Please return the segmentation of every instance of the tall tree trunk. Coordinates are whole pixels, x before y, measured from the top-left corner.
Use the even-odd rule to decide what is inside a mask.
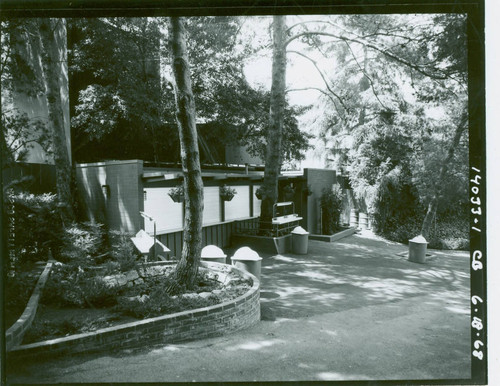
[[[272,75],[271,98],[268,127],[266,140],[267,140],[265,167],[263,186],[261,213],[261,228],[265,228],[267,224],[271,222],[273,206],[276,203],[278,195],[278,178],[280,171],[282,159],[282,143],[285,102],[286,72],[286,16],[278,15],[273,17],[273,52]]]
[[[446,158],[443,161],[440,170],[439,176],[435,185],[433,195],[428,205],[428,208],[421,229],[421,235],[426,239],[428,239],[431,224],[435,217],[438,205],[438,199],[440,198],[443,184],[442,183],[448,171],[448,167],[454,155],[456,149],[460,141],[460,139],[463,133],[468,126],[468,115],[464,113],[459,124],[457,126],[452,140],[450,144]]]
[[[180,141],[182,166],[184,175],[185,203],[185,221],[182,256],[172,276],[178,285],[183,284],[189,288],[194,285],[200,259],[202,243],[203,188],[198,145],[194,97],[192,92],[188,58],[186,46],[186,34],[183,19],[178,17],[171,17],[170,22],[170,33],[172,49],[172,68],[175,82],[174,86],[177,110],[176,115]]]
[[[74,214],[72,205],[71,182],[71,162],[69,152],[67,146],[67,140],[65,128],[61,94],[62,62],[66,60],[67,56],[66,43],[66,24],[65,19],[41,19],[40,28],[41,37],[44,50],[42,54],[42,62],[45,76],[49,118],[49,122],[52,132],[52,142],[56,175],[57,192],[63,215],[64,221],[70,221],[74,220]]]

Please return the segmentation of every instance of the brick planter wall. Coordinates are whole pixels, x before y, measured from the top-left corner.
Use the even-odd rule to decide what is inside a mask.
[[[6,331],[5,338],[5,345],[7,352],[22,342],[24,335],[31,325],[35,317],[38,306],[39,300],[53,264],[52,262],[48,262],[45,267],[39,278],[25,309],[19,319]]]
[[[98,330],[93,332],[75,335],[16,347],[9,354],[9,359],[24,357],[49,356],[87,352],[111,351],[117,349],[143,347],[159,344],[172,343],[218,336],[246,328],[260,321],[260,282],[256,277],[235,267],[213,262],[201,262],[201,266],[209,268],[214,271],[228,268],[242,277],[252,280],[253,284],[250,290],[245,294],[231,301],[212,306],[143,320]]]

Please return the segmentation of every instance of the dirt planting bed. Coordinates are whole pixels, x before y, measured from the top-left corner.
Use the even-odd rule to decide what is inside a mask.
[[[23,344],[27,344],[84,333],[91,332],[153,317],[206,307],[230,301],[246,293],[252,286],[252,282],[247,278],[243,278],[232,270],[221,268],[214,272],[204,267],[200,267],[197,283],[193,290],[187,291],[181,288],[175,295],[168,295],[165,290],[169,284],[167,277],[174,268],[173,264],[145,266],[125,273],[110,275],[98,275],[92,278],[99,285],[99,297],[95,293],[84,295],[80,305],[70,304],[70,300],[62,301],[54,300],[54,286],[67,284],[57,282],[57,275],[47,286],[46,293],[31,327],[24,337]],[[73,295],[66,292],[64,296],[72,299]]]

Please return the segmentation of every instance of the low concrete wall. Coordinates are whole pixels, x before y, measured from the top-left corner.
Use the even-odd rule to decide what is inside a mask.
[[[343,231],[336,233],[332,235],[326,235],[310,234],[309,237],[310,240],[324,241],[327,242],[333,242],[346,237],[353,235],[357,230],[357,228],[350,228]]]
[[[53,262],[48,262],[40,276],[32,294],[27,304],[27,305],[20,318],[7,330],[5,338],[6,344],[6,351],[9,351],[22,342],[24,335],[31,325],[35,317],[38,306],[39,300],[42,294],[43,288],[48,278]]]
[[[256,235],[237,234],[233,233],[231,237],[231,245],[234,247],[247,246],[259,253],[281,254],[291,251],[291,234],[283,236],[277,237],[255,236]]]
[[[42,357],[69,354],[109,351],[119,349],[140,347],[207,338],[221,335],[246,328],[260,321],[260,282],[256,277],[233,266],[211,262],[201,262],[201,266],[216,271],[229,270],[244,278],[252,280],[253,284],[251,289],[245,294],[233,300],[212,306],[143,320],[98,330],[93,332],[80,334],[16,347],[8,355],[9,360],[27,357]]]

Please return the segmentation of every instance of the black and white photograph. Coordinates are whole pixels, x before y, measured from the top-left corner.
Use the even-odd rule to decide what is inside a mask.
[[[381,384],[488,384],[489,351],[486,235],[486,111],[485,60],[485,1],[351,1],[162,2],[6,1],[0,7],[1,59],[2,275],[2,382],[7,384],[208,383]]]

